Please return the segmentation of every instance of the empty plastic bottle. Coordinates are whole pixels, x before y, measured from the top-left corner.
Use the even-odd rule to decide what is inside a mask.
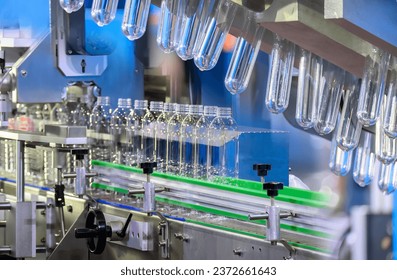
[[[91,112],[90,111],[89,106],[88,108],[89,96],[85,95],[77,99],[77,104],[76,108],[72,113],[73,121],[73,125],[80,126],[89,126],[89,121]]]
[[[209,15],[200,31],[201,34],[197,43],[197,49],[194,50],[194,61],[196,66],[202,71],[211,70],[216,64],[220,55],[227,35],[229,31],[236,12],[236,6],[232,2],[225,0],[220,0],[217,6]]]
[[[334,65],[324,60],[323,61],[323,75],[321,81],[319,96],[318,97],[316,118],[314,126],[315,131],[319,134],[322,135],[328,134],[333,131],[336,125],[338,115],[340,106],[340,102],[342,94],[345,71],[341,69]]]
[[[334,135],[332,140],[331,143],[331,148],[330,153],[329,166],[330,170],[335,174],[339,176],[343,176],[347,175],[351,168],[353,155],[353,150],[345,151],[339,148],[339,146],[338,146]]]
[[[225,85],[228,91],[233,94],[238,94],[244,92],[247,88],[257,57],[259,51],[261,46],[261,42],[264,31],[262,27],[255,22],[254,14],[249,13],[240,36],[238,37],[228,69],[225,79]],[[251,30],[255,34],[250,35]]]
[[[203,113],[203,105],[190,105],[188,114],[185,118],[182,123],[181,130],[181,141],[182,155],[182,159],[180,163],[181,175],[188,177],[194,177],[195,165],[194,157],[195,147],[196,144],[194,140],[198,137],[197,132],[198,134],[196,125]]]
[[[367,55],[364,69],[362,85],[361,86],[358,110],[357,114],[360,121],[364,126],[371,126],[375,124],[379,116],[383,98],[386,78],[390,55],[386,52],[376,48],[372,52],[368,57]]]
[[[194,175],[193,173],[194,178],[203,179],[208,180],[208,170],[207,170],[209,147],[208,145],[209,127],[214,118],[217,116],[217,111],[218,107],[214,106],[204,106],[204,111],[203,116],[200,117],[196,124],[196,133],[194,142],[195,147],[194,156]]]
[[[321,79],[323,63],[321,58],[304,49],[301,49],[301,53],[299,67],[299,73],[297,91],[296,109],[295,118],[296,122],[304,129],[308,129],[313,127],[317,114],[317,105]]]
[[[228,183],[228,178],[238,178],[239,166],[239,135],[237,129],[237,123],[233,118],[231,108],[218,107],[217,111],[217,115],[211,123],[209,127],[209,136],[208,134],[209,144],[208,162],[209,180],[222,183]]]
[[[132,41],[138,39],[143,36],[146,30],[151,1],[152,0],[126,0],[122,24],[122,30],[124,34],[128,39]]]
[[[134,109],[128,118],[128,125],[129,139],[133,139],[132,143],[132,158],[130,164],[134,166],[139,166],[142,162],[146,161],[146,138],[144,132],[144,119],[147,114],[151,115],[148,109],[148,100],[134,100]]]
[[[386,86],[387,96],[386,106],[384,115],[383,120],[383,127],[385,132],[389,137],[393,138],[397,138],[397,58],[393,57],[391,61],[391,70],[388,75],[388,82]]]
[[[153,155],[153,160],[151,161],[156,161],[157,163],[157,152],[158,148],[157,147],[158,143],[157,138],[157,120],[164,110],[164,103],[160,101],[151,101],[150,104],[150,112],[153,117],[153,121],[149,124],[149,127],[145,127],[145,131],[147,131],[147,135],[151,140],[149,141],[153,141],[154,146]]]
[[[175,114],[175,110],[176,104],[172,103],[163,103],[163,112],[159,116],[156,121],[156,150],[157,172],[166,172],[167,147],[167,131],[168,123],[171,117]]]
[[[363,187],[371,184],[374,175],[375,163],[376,157],[374,151],[374,141],[372,133],[366,132],[361,133],[361,138],[358,147],[356,148],[355,155],[353,171],[353,176],[354,180],[359,186]]]
[[[177,47],[180,40],[181,33],[182,19],[182,12],[186,4],[186,1],[168,0],[162,0],[161,5],[161,11],[158,28],[157,37],[157,43],[160,48],[166,53],[170,53],[176,50]]]
[[[117,10],[118,2],[120,0],[93,0],[91,11],[91,15],[94,21],[99,26],[103,26],[107,25],[112,22],[115,18]]]
[[[91,158],[95,160],[107,161],[111,161],[110,152],[111,143],[110,130],[111,111],[110,102],[110,98],[107,96],[99,96],[95,105],[92,111],[90,119],[90,128],[92,132],[92,138],[90,139],[91,153]]]
[[[343,98],[343,105],[338,124],[335,132],[336,134],[336,140],[340,148],[344,150],[351,150],[356,148],[360,139],[362,128],[362,124],[358,121],[357,114],[357,109],[359,96],[360,86],[360,81],[356,77],[349,73],[346,73],[345,78]]]
[[[180,165],[182,160],[182,148],[181,144],[182,132],[182,123],[184,119],[187,115],[189,111],[189,105],[185,104],[176,104],[175,110],[175,114],[169,119],[167,127],[167,149],[166,170],[168,173],[180,175],[181,171]]]
[[[154,138],[155,129],[154,124],[155,126],[155,118],[151,111],[147,110],[145,115],[143,116],[142,121],[143,146],[143,162],[147,161],[152,162],[154,161],[156,157],[155,154],[156,150],[155,149],[155,136]]]
[[[59,2],[62,8],[68,13],[70,13],[78,11],[84,4],[84,0],[60,0]]]
[[[131,103],[131,99],[118,98],[118,106],[113,112],[111,116],[110,127],[110,132],[112,136],[112,162],[115,163],[127,165],[129,164],[129,160],[132,155],[131,147],[128,143],[127,136],[127,125],[128,117],[132,111]]]
[[[290,92],[292,77],[292,72],[295,54],[295,45],[292,43],[282,38],[276,34],[275,37],[273,47],[270,58],[270,68],[268,77],[266,97],[266,106],[269,111],[276,114],[284,112],[288,106],[289,102]]]
[[[378,178],[378,186],[381,191],[385,194],[388,195],[394,192],[397,188],[397,173],[396,162],[389,163],[391,164],[380,163],[379,173]]]

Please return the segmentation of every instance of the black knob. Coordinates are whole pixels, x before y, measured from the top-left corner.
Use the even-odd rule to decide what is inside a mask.
[[[106,239],[112,235],[112,231],[111,227],[106,225],[106,221],[103,212],[97,209],[93,209],[88,212],[85,225],[86,228],[75,229],[75,238],[86,238],[88,247],[90,252],[94,254],[100,254],[104,251],[106,244]]]
[[[269,170],[271,170],[271,165],[269,164],[254,164],[253,166],[253,170],[256,170],[258,175],[258,176],[262,177],[267,176]]]
[[[268,182],[263,184],[263,190],[266,190],[269,197],[273,197],[278,196],[278,191],[283,189],[283,183],[277,182]]]
[[[153,169],[157,167],[157,162],[144,162],[140,164],[140,166],[143,170],[144,175],[145,174],[149,174],[153,173]]]
[[[65,206],[65,199],[64,194],[65,186],[63,184],[55,185],[55,206],[57,207],[61,207]]]

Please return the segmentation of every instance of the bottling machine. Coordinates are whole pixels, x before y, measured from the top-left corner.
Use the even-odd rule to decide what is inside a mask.
[[[380,4],[376,1],[289,0],[273,1],[198,1],[96,1],[39,0],[35,1],[10,1],[0,9],[0,137],[1,141],[0,206],[0,258],[33,259],[303,259],[386,258],[391,248],[384,236],[396,236],[391,229],[390,216],[365,208],[354,209],[355,221],[351,226],[349,218],[340,214],[343,194],[337,190],[338,185],[346,185],[339,178],[324,172],[323,154],[329,152],[329,122],[335,124],[338,113],[350,110],[346,104],[354,105],[355,99],[329,97],[335,104],[333,117],[305,128],[313,128],[324,137],[313,136],[313,130],[299,130],[290,106],[299,104],[302,66],[308,54],[324,61],[324,73],[349,73],[365,80],[366,59],[377,49],[397,56],[397,40],[389,30],[397,24],[393,12],[397,12],[395,0]],[[212,126],[197,143],[221,147],[239,139],[232,163],[238,176],[209,180],[188,175],[182,172],[164,172],[158,159],[135,160],[133,165],[103,158],[97,154],[106,151],[112,155],[113,135],[84,124],[63,122],[73,102],[73,112],[82,112],[81,104],[91,108],[109,94],[112,99],[123,98],[223,106],[231,106],[240,126],[211,141]],[[183,33],[184,48],[176,48],[165,29],[179,20],[181,10],[188,14],[181,22],[181,30],[191,23],[190,33]],[[225,84],[233,96],[218,87],[219,68],[211,69],[229,57],[236,64],[230,63]],[[268,82],[267,92],[288,92],[288,97],[260,95],[259,91],[266,91],[263,71],[277,76],[274,84]],[[350,228],[354,234],[368,233],[350,248],[351,252],[345,255],[347,235]],[[232,57],[220,53],[232,39],[238,37]],[[119,139],[120,144],[128,144],[138,133],[137,127]],[[353,157],[341,148],[345,143],[341,141],[335,148],[336,158]],[[372,237],[382,242],[382,253],[365,241]],[[257,111],[265,104],[272,113],[283,113],[283,119]],[[194,57],[194,63],[202,72],[194,71],[192,60],[186,62],[160,51],[177,53],[184,61]],[[386,230],[375,234],[369,227],[375,223]],[[196,18],[204,17],[206,10],[209,18],[202,28]],[[307,141],[305,151],[296,150],[295,143]],[[188,43],[196,36],[201,44],[198,48]],[[349,84],[354,92],[361,83],[355,80]],[[333,171],[343,175],[343,167],[336,164]],[[363,128],[367,133],[376,134],[372,126]],[[156,135],[160,140],[169,141],[169,135]],[[356,248],[357,244],[368,246],[368,250]],[[320,87],[327,87],[325,74]],[[159,34],[156,47],[152,35]],[[265,53],[271,54],[270,67]],[[141,25],[134,29],[130,21]],[[29,17],[29,10],[38,14]],[[277,57],[284,61],[276,65]],[[141,128],[143,137],[149,134]],[[170,18],[163,20],[168,11]]]

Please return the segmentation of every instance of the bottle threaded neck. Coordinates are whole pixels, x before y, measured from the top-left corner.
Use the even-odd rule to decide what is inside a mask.
[[[125,99],[121,98],[119,98],[118,101],[118,107],[123,108],[131,108],[131,106],[132,102],[130,98]]]
[[[176,112],[182,114],[188,114],[189,112],[189,105],[187,104],[176,104]]]
[[[217,114],[218,107],[216,106],[204,106],[204,115],[207,116],[211,116],[215,117]]]
[[[175,105],[177,104],[173,103],[164,103],[163,106],[163,111],[166,112],[175,112],[175,107],[176,107]]]
[[[134,103],[134,109],[147,109],[148,107],[148,101],[146,100],[135,100]]]
[[[163,111],[164,107],[164,103],[160,101],[151,101],[150,104],[150,111],[155,112],[159,112]]]
[[[203,113],[203,106],[201,105],[190,105],[189,108],[189,114],[196,115],[202,115]]]
[[[230,107],[218,107],[217,112],[217,116],[222,117],[228,117],[232,116],[232,111]]]
[[[97,100],[97,104],[100,105],[110,105],[110,97],[108,96],[98,96]]]

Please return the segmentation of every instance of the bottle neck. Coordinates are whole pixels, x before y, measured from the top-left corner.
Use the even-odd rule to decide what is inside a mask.
[[[144,110],[148,108],[148,101],[146,100],[135,100],[134,103],[134,109],[139,110]]]
[[[118,101],[118,107],[121,108],[131,108],[131,99],[127,98],[129,99],[125,99],[119,98]]]
[[[176,112],[179,114],[188,114],[189,112],[189,105],[185,104],[176,104]]]
[[[110,97],[108,96],[99,96],[97,99],[97,105],[105,106],[109,106],[110,104]]]
[[[173,103],[164,103],[163,106],[163,112],[168,113],[174,113],[175,111],[175,104]]]
[[[217,117],[232,117],[232,113],[231,108],[227,107],[218,107],[217,112]]]
[[[217,112],[218,108],[217,106],[204,106],[204,116],[212,117],[216,117],[217,116]]]
[[[197,116],[201,116],[203,113],[203,106],[201,105],[190,105],[189,108],[189,114]]]
[[[161,102],[154,101],[150,102],[150,111],[153,112],[162,112],[164,109],[164,103],[162,102]]]

